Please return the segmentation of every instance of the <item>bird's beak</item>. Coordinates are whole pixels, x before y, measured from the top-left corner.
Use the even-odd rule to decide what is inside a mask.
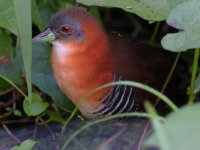
[[[51,31],[49,27],[48,29],[36,36],[32,39],[32,43],[42,42],[47,41],[53,41],[55,38],[55,36]]]

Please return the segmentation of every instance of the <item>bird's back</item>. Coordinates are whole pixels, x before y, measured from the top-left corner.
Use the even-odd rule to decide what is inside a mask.
[[[111,45],[110,51],[114,57],[116,61],[114,68],[114,72],[119,76],[121,76],[123,80],[127,80],[140,82],[148,85],[160,91],[164,83],[169,72],[171,63],[168,62],[167,59],[159,49],[155,49],[148,45],[149,44],[142,43],[138,40],[134,38],[129,37],[125,37],[118,34],[111,34],[109,35],[110,43],[110,47]],[[136,89],[136,91],[134,99],[135,103],[139,104],[142,108],[144,100],[151,100],[156,98],[151,96],[151,94],[142,90]]]

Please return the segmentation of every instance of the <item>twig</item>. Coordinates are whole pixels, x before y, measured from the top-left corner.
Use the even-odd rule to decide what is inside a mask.
[[[35,120],[11,120],[7,121],[3,121],[0,123],[5,124],[15,124],[28,123],[35,122]]]
[[[6,103],[2,103],[0,107],[1,109],[3,107],[4,108],[9,106],[12,105],[15,101],[21,97],[21,94],[17,93],[17,95],[16,95],[11,99],[7,102]]]
[[[0,95],[1,96],[2,96],[14,90],[13,86],[12,88],[10,88],[1,92]]]
[[[49,131],[50,132],[53,139],[55,140],[56,139],[54,134],[50,127],[44,122],[42,118],[38,118]]]
[[[36,123],[33,131],[33,136],[32,136],[34,140],[36,139],[38,126]]]
[[[21,141],[15,136],[14,136],[5,124],[2,124],[3,127],[6,131],[11,137],[12,138],[19,143],[21,143]]]

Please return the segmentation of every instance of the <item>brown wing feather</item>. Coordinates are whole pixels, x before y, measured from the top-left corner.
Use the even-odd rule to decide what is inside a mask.
[[[142,44],[141,42],[136,39],[129,37],[125,37],[114,34],[109,35],[111,47],[110,50],[116,61],[113,72],[115,72],[117,75],[122,76],[123,79],[128,80],[144,83],[153,87],[159,90],[161,89],[167,76],[168,72],[169,72],[170,66],[162,52],[159,50],[151,48],[150,46],[146,44]],[[148,99],[152,99],[152,94],[150,97],[150,94],[141,90],[137,90],[135,100],[140,104],[142,104],[144,100]]]

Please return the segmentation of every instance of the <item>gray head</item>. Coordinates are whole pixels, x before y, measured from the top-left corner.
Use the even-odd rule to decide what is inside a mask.
[[[49,28],[35,37],[33,39],[33,43],[36,43],[40,41],[50,41],[58,40],[61,42],[67,42],[72,40],[76,40],[78,42],[82,42],[85,40],[86,36],[86,30],[90,30],[91,28],[91,23],[94,23],[100,27],[98,23],[90,13],[78,7],[73,7],[63,10],[60,11],[53,15],[50,21]]]

